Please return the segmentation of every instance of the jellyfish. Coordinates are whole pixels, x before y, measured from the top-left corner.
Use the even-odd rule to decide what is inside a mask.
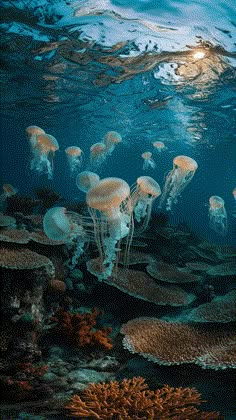
[[[29,141],[32,148],[34,148],[36,146],[37,140],[37,135],[44,134],[46,134],[44,130],[41,128],[37,126],[30,126],[26,128],[26,135]]]
[[[3,192],[0,196],[0,202],[1,208],[4,207],[4,204],[7,199],[7,198],[11,197],[16,194],[17,194],[18,190],[10,184],[3,184]]]
[[[104,143],[100,142],[93,144],[90,148],[90,163],[93,168],[97,168],[101,166],[101,165],[104,161],[106,157],[106,147]]]
[[[153,146],[155,149],[156,150],[160,153],[161,153],[166,150],[167,150],[167,148],[163,142],[161,141],[155,141],[154,143],[153,141]]]
[[[211,196],[209,200],[209,212],[210,224],[210,228],[220,235],[224,236],[227,232],[227,214],[224,201],[221,197],[217,196]]]
[[[137,229],[135,228],[134,234],[136,236],[143,232],[147,227],[150,219],[151,213],[152,208],[154,200],[160,196],[161,190],[159,184],[152,178],[148,176],[142,176],[137,179],[136,184],[137,185],[133,187],[133,191],[131,195],[131,205],[133,209],[135,219],[138,223],[142,222],[142,225]]]
[[[76,178],[76,184],[79,190],[83,192],[87,193],[90,188],[95,185],[100,181],[100,177],[96,173],[89,171],[83,171],[78,174]]]
[[[173,169],[168,173],[166,177],[165,184],[159,207],[163,207],[162,206],[166,200],[166,209],[171,211],[173,204],[177,204],[177,198],[191,181],[198,167],[198,165],[196,161],[190,157],[181,155],[174,158],[173,163]]]
[[[152,153],[150,152],[145,152],[143,153],[142,153],[141,157],[142,157],[144,161],[143,166],[143,170],[148,170],[150,168],[154,169],[156,165],[153,159],[152,158]]]
[[[106,279],[111,276],[115,261],[117,260],[117,251],[119,251],[119,246],[117,249],[117,245],[121,239],[127,237],[132,230],[131,225],[132,221],[128,203],[130,198],[130,187],[125,181],[119,178],[109,177],[111,178],[105,178],[89,189],[86,196],[86,201],[89,208],[88,209],[94,223],[95,240],[97,244],[100,258],[103,264],[103,270],[98,276],[99,279]]]
[[[232,192],[234,198],[236,201],[236,187],[235,187]]]
[[[111,155],[116,145],[122,142],[122,138],[120,134],[118,132],[114,131],[109,131],[105,136],[103,141],[105,145],[106,149],[106,153],[107,155]]]
[[[73,248],[73,255],[71,261],[68,266],[71,269],[73,269],[77,263],[78,259],[83,253],[85,244],[91,240],[91,236],[88,231],[84,230],[83,222],[86,218],[74,212],[69,212],[66,208],[62,207],[53,207],[47,211],[44,217],[43,222],[43,228],[46,235],[49,239],[56,241],[64,241],[68,249]]]
[[[80,147],[74,146],[70,146],[65,149],[65,151],[70,169],[71,175],[73,175],[78,172],[82,164],[82,151]]]
[[[35,170],[41,174],[42,173],[47,174],[49,179],[53,178],[52,177],[53,171],[53,160],[55,152],[59,149],[58,141],[52,135],[46,134],[37,134],[33,140],[32,136],[30,142],[32,154],[33,156],[31,162],[31,170]]]

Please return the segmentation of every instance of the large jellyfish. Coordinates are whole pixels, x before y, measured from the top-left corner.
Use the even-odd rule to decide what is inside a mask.
[[[132,189],[133,191],[131,197],[131,203],[134,213],[134,217],[137,222],[142,224],[137,229],[135,228],[134,234],[138,235],[146,229],[148,225],[150,219],[152,207],[154,200],[161,194],[161,190],[159,184],[152,178],[148,176],[142,176],[137,179],[136,184]]]
[[[70,269],[74,268],[77,262],[79,257],[83,254],[85,244],[90,241],[91,237],[91,233],[85,230],[83,225],[84,217],[74,212],[69,212],[63,207],[53,207],[47,211],[44,217],[43,222],[43,228],[45,233],[49,239],[56,241],[64,241],[69,249],[73,248],[73,256],[69,266]]]
[[[142,153],[141,157],[142,157],[144,161],[143,166],[143,170],[148,170],[150,168],[154,169],[156,166],[156,165],[152,157],[152,153],[150,152],[145,152],[143,153]]]
[[[161,141],[155,141],[154,143],[153,141],[153,146],[157,152],[158,151],[160,153],[166,150],[167,150],[167,148],[163,142]]]
[[[209,208],[210,228],[212,229],[217,233],[223,236],[227,233],[227,214],[224,201],[221,197],[217,196],[211,196],[209,200]]]
[[[90,164],[92,168],[99,168],[104,161],[106,157],[106,147],[104,143],[100,142],[93,144],[90,148]]]
[[[52,177],[53,171],[53,160],[55,152],[59,149],[58,141],[52,135],[46,134],[40,134],[33,136],[29,138],[32,154],[33,156],[31,162],[31,170],[35,170],[41,174],[42,173],[47,174],[49,179],[53,178]]]
[[[173,168],[167,175],[164,188],[159,207],[161,207],[166,200],[166,209],[171,211],[173,204],[177,204],[177,198],[191,181],[198,167],[197,162],[193,159],[187,156],[180,155],[174,158],[173,163]]]
[[[130,187],[125,181],[119,178],[110,177],[112,178],[105,178],[89,189],[89,190],[86,196],[86,201],[89,207],[89,211],[94,223],[95,240],[97,244],[101,261],[102,261],[102,270],[100,274],[98,274],[98,278],[102,279],[106,279],[111,276],[114,265],[117,258],[117,251],[119,251],[119,246],[117,249],[117,245],[121,239],[127,237],[132,229],[131,224],[131,217],[129,201],[130,199]]]
[[[32,147],[36,145],[36,139],[37,135],[44,134],[46,134],[44,130],[41,128],[37,126],[28,126],[26,129],[26,135],[28,139],[31,144]]]
[[[110,131],[104,136],[104,140],[103,141],[105,145],[106,149],[106,154],[109,155],[112,153],[116,145],[122,142],[122,138],[120,134],[118,132],[114,131]]]
[[[70,146],[65,149],[65,154],[66,152],[67,159],[70,169],[71,175],[73,175],[77,173],[80,169],[82,164],[82,151],[80,147],[74,146]]]
[[[93,172],[89,171],[83,171],[78,174],[76,178],[76,184],[79,190],[83,192],[87,193],[90,188],[95,185],[100,181],[100,179],[99,175]]]

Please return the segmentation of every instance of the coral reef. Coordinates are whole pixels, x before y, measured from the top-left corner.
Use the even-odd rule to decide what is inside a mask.
[[[121,382],[113,381],[106,383],[97,384],[91,383],[87,389],[80,396],[74,395],[66,407],[69,414],[78,418],[84,418],[110,420],[110,419],[125,420],[152,420],[156,419],[163,420],[170,419],[181,420],[185,419],[198,420],[212,420],[221,418],[217,412],[202,412],[194,406],[199,406],[202,402],[200,393],[193,388],[173,388],[167,385],[160,389],[154,391],[150,390],[143,377],[135,377],[131,379],[125,379]]]
[[[56,322],[56,325],[53,329],[54,333],[62,335],[70,344],[79,347],[86,347],[84,346],[96,347],[108,350],[110,350],[113,346],[111,339],[108,336],[112,329],[113,328],[105,327],[96,330],[97,318],[100,315],[104,313],[94,308],[91,313],[82,313],[84,314],[76,313],[72,314],[72,313],[64,311],[63,309],[59,308],[51,319],[52,322]]]

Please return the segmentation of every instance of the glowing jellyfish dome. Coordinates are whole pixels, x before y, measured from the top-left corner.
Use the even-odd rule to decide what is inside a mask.
[[[152,143],[154,148],[156,148],[154,149],[160,153],[166,150],[167,150],[167,148],[163,142],[161,141],[156,141]]]
[[[38,134],[31,134],[32,132],[36,133],[40,131],[39,127],[31,126],[26,129],[31,149],[32,154],[31,165],[31,170],[36,171],[41,174],[43,173],[47,174],[48,178],[51,179],[53,174],[53,161],[55,152],[60,149],[57,140],[51,135],[45,133],[45,132]]]
[[[100,181],[100,179],[99,175],[93,172],[89,171],[84,171],[80,173],[79,173],[76,178],[76,184],[79,190],[83,192],[87,193],[90,188],[95,185]]]
[[[72,259],[69,265],[70,269],[74,268],[76,264],[78,259],[84,251],[84,245],[91,240],[91,236],[85,230],[83,226],[84,217],[74,212],[69,212],[66,208],[62,207],[54,207],[49,209],[44,216],[43,223],[43,228],[46,235],[49,239],[56,241],[65,241],[66,246],[70,249],[72,248],[74,249]]]
[[[173,168],[167,175],[163,192],[160,202],[160,208],[166,201],[166,209],[171,211],[173,204],[177,203],[179,196],[189,183],[192,179],[198,167],[197,161],[187,156],[181,155],[174,158],[173,163]]]
[[[120,134],[118,132],[114,131],[110,131],[104,136],[104,140],[103,141],[105,145],[106,149],[106,153],[109,155],[112,153],[116,145],[122,142],[122,138]]]
[[[154,169],[156,165],[152,157],[152,153],[150,152],[143,152],[141,156],[144,162],[143,165],[143,170],[148,170],[150,168]]]
[[[106,157],[106,147],[104,143],[100,142],[93,144],[90,148],[90,164],[92,167],[93,168],[99,168],[104,161]]]
[[[227,232],[227,214],[224,201],[221,197],[217,196],[211,196],[209,200],[209,210],[210,228],[220,235],[224,236]]]
[[[130,195],[130,187],[125,181],[119,178],[110,177],[112,178],[105,178],[89,189],[89,190],[86,196],[86,200],[94,225],[95,238],[104,269],[101,278],[108,278],[112,273],[113,266],[117,256],[117,251],[116,246],[118,242],[129,234],[131,222],[131,216],[128,203]]]
[[[234,198],[236,201],[236,187],[235,187],[232,192]]]
[[[135,235],[139,234],[144,231],[147,227],[150,219],[151,213],[152,208],[154,200],[161,195],[161,189],[159,185],[152,177],[146,176],[141,176],[136,180],[136,185],[133,189],[131,200],[132,205],[134,213],[134,218],[138,223],[143,222],[140,228],[135,230]]]
[[[65,149],[65,151],[71,174],[72,175],[76,174],[80,169],[82,164],[82,153],[83,153],[80,147],[74,146],[70,146]]]

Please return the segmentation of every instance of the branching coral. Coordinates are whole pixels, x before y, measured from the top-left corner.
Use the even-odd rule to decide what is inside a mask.
[[[172,419],[179,420],[188,419],[195,420],[220,419],[219,413],[213,412],[202,412],[195,407],[200,405],[202,401],[199,392],[193,388],[173,388],[167,385],[160,389],[153,391],[150,390],[143,377],[135,377],[131,379],[125,379],[121,382],[113,381],[106,383],[95,384],[91,383],[87,389],[82,393],[81,397],[77,395],[73,396],[66,407],[70,415],[76,416],[76,418],[84,418],[110,420],[114,419],[119,420],[152,420],[156,419],[161,420]]]
[[[54,328],[54,332],[61,334],[73,345],[80,347],[84,347],[88,345],[95,347],[101,347],[109,350],[113,347],[112,342],[108,335],[112,330],[112,328],[104,327],[101,329],[96,329],[97,317],[103,312],[95,309],[90,313],[84,313],[84,314],[67,312],[60,308],[59,308],[55,314],[51,319],[53,322],[57,322],[57,324]]]

